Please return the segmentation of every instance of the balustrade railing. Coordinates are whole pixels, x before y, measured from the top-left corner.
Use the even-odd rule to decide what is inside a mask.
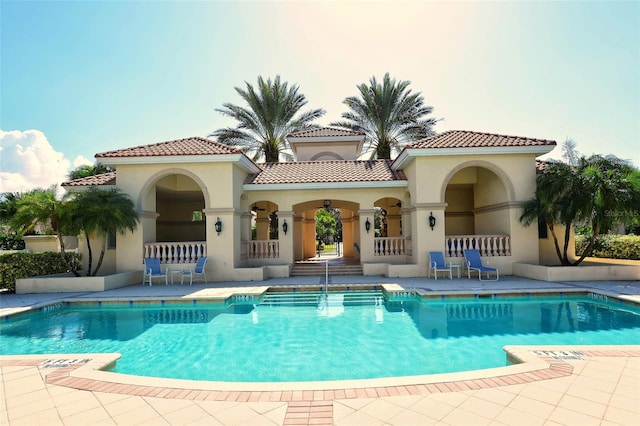
[[[481,256],[489,257],[494,256],[510,256],[510,235],[494,234],[496,235],[451,235],[445,236],[445,254],[449,257],[464,257],[463,249],[475,249],[479,251]]]
[[[199,257],[206,256],[206,241],[195,241],[193,242],[162,242],[148,243],[144,244],[144,258],[159,258],[161,263],[170,264],[195,263]]]
[[[279,258],[279,240],[252,240],[243,242],[244,247],[241,251],[241,256],[251,259],[262,259]]]
[[[405,237],[378,237],[374,239],[374,256],[383,256],[404,255],[406,254],[405,247]]]

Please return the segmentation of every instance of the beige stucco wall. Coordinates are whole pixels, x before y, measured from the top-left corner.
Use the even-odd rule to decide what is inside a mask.
[[[520,155],[478,155],[418,157],[403,170],[409,179],[409,189],[413,203],[411,208],[412,214],[414,261],[418,262],[426,274],[427,251],[444,251],[445,234],[465,234],[471,227],[470,219],[463,215],[454,215],[445,222],[444,215],[448,208],[447,199],[447,184],[455,185],[449,193],[449,199],[453,202],[451,207],[453,212],[464,212],[469,206],[464,194],[469,194],[469,184],[473,189],[473,230],[475,234],[507,234],[511,236],[511,255],[509,259],[491,258],[493,263],[506,265],[500,270],[504,273],[510,273],[510,262],[516,261],[537,263],[539,255],[537,233],[537,229],[523,227],[518,220],[521,213],[521,204],[533,196],[535,185],[535,158],[534,154]],[[428,227],[428,218],[431,212],[438,222],[433,231]],[[452,227],[452,233],[445,229],[448,224]]]
[[[224,280],[233,279],[233,270],[240,263],[240,245],[233,242],[240,241],[241,223],[241,188],[246,175],[238,166],[231,163],[216,162],[211,163],[118,165],[118,175],[117,186],[133,198],[140,214],[141,223],[135,232],[118,239],[118,248],[116,258],[118,271],[143,269],[143,243],[156,241],[156,220],[158,216],[156,202],[155,186],[158,181],[170,175],[185,175],[191,179],[176,179],[176,185],[188,183],[189,189],[193,189],[193,181],[203,194],[208,260],[207,265],[207,276],[214,280]],[[222,232],[218,236],[214,229],[214,224],[218,217],[222,223]]]
[[[141,217],[141,224],[135,232],[118,237],[118,249],[113,262],[117,271],[142,270],[143,243],[157,241],[157,233],[181,241],[190,240],[201,231],[189,231],[204,227],[208,256],[207,275],[211,281],[239,279],[240,269],[257,265],[241,257],[241,242],[250,236],[251,208],[255,203],[267,201],[279,214],[280,230],[279,235],[280,257],[262,264],[286,265],[315,252],[314,224],[310,223],[314,210],[322,206],[323,200],[332,200],[332,206],[349,213],[345,222],[345,237],[359,243],[361,261],[368,264],[385,263],[411,264],[424,276],[427,272],[427,251],[444,251],[445,234],[507,234],[511,236],[511,256],[493,260],[505,275],[511,272],[510,262],[537,263],[544,250],[538,246],[537,229],[533,226],[526,228],[518,222],[522,203],[533,195],[535,184],[535,163],[533,154],[522,155],[478,155],[417,157],[407,162],[403,170],[408,179],[406,186],[346,188],[339,185],[329,189],[278,189],[262,190],[258,187],[242,187],[248,173],[234,163],[147,164],[118,166],[118,186],[135,200]],[[401,200],[402,208],[393,212],[392,236],[400,233],[400,216],[402,220],[402,235],[410,240],[411,254],[387,259],[373,256],[374,231],[367,233],[364,227],[367,217],[373,225],[374,205],[388,199]],[[159,182],[176,190],[197,190],[202,192],[205,222],[201,224],[186,223],[188,218],[179,216],[201,205],[182,206],[182,213],[172,210],[171,205],[156,205],[156,186]],[[356,256],[352,243],[345,241],[345,256]],[[222,223],[222,231],[218,236],[213,224],[219,218]],[[437,219],[433,230],[427,225],[430,213]],[[281,229],[282,221],[286,219],[290,230],[285,236]],[[166,222],[172,229],[162,229]],[[449,215],[445,218],[445,212],[461,213]]]

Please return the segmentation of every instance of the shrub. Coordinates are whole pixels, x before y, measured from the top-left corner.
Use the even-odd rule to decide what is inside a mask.
[[[21,250],[25,249],[25,242],[20,238],[12,234],[0,233],[0,250]]]
[[[22,278],[63,273],[68,271],[68,266],[62,258],[60,252],[26,253],[11,253],[0,256],[0,289],[5,289],[11,292],[15,292],[16,279]],[[81,256],[77,253],[66,253],[67,258],[76,271],[81,268]]]
[[[640,260],[640,236],[632,235],[603,234],[597,237],[595,241],[591,256],[601,258],[623,259]],[[576,253],[578,256],[586,246],[588,241],[587,236],[581,235],[576,235],[575,239]]]

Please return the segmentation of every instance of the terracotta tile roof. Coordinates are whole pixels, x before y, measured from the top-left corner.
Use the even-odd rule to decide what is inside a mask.
[[[201,137],[191,137],[187,138],[128,148],[100,153],[95,155],[95,158],[114,158],[137,157],[172,156],[213,155],[235,154],[243,152],[240,149],[232,147]]]
[[[352,136],[364,136],[364,133],[341,129],[329,127],[324,127],[320,128],[313,129],[297,132],[287,135],[287,138],[318,137],[329,137]]]
[[[245,184],[272,184],[295,183],[342,182],[373,182],[407,180],[402,171],[395,171],[390,168],[391,160],[347,161],[319,161],[272,163],[261,164],[262,172],[247,177]]]
[[[536,159],[536,174],[540,174],[544,172],[544,171],[547,167],[549,163],[545,161]]]
[[[469,131],[463,131],[456,130],[452,131],[447,131],[438,135],[428,137],[407,145],[407,148],[420,149],[459,148],[494,147],[536,146],[556,145],[556,142],[552,140],[539,139],[524,137],[484,133]]]
[[[72,187],[89,186],[116,186],[116,171],[110,172],[82,178],[77,179],[67,182],[62,183],[62,186]]]

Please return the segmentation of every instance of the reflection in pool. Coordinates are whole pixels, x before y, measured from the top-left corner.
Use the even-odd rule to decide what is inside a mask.
[[[528,298],[391,300],[379,292],[366,297],[353,297],[356,293],[329,293],[329,300],[320,294],[307,294],[305,299],[228,304],[201,303],[185,305],[153,304],[126,306],[103,304],[99,306],[66,306],[47,312],[20,316],[0,324],[0,353],[7,354],[117,352],[123,354],[114,371],[131,374],[218,381],[303,381],[352,379],[441,373],[504,366],[506,362],[502,347],[506,345],[623,344],[640,344],[640,311],[635,307],[583,297],[532,297]]]

